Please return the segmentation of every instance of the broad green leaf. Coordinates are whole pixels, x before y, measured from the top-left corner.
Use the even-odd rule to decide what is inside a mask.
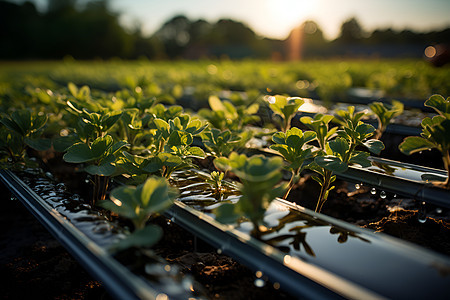
[[[329,146],[333,152],[338,153],[342,156],[340,157],[344,157],[346,153],[349,149],[349,146],[347,140],[339,137],[329,142]]]
[[[53,146],[56,152],[63,152],[65,151],[71,146],[77,143],[81,142],[79,138],[72,135],[68,135],[70,136],[63,136],[55,138],[52,141]]]
[[[369,151],[375,154],[380,154],[380,153],[385,147],[383,143],[381,141],[373,139],[372,139],[365,141],[363,144]]]
[[[357,152],[354,152],[349,160],[349,164],[358,164],[362,167],[369,167],[371,166],[371,162],[368,160],[369,154],[370,153],[359,151],[355,151]]]
[[[431,107],[435,109],[438,113],[442,115],[447,116],[447,118],[450,118],[450,97],[446,99],[440,95],[433,95],[426,101],[425,102],[425,106]]]
[[[0,120],[1,123],[10,130],[15,132],[24,137],[25,133],[22,129],[17,123],[12,120],[9,119],[5,117]]]
[[[35,139],[27,138],[27,136],[24,140],[25,144],[30,147],[38,151],[44,151],[50,148],[52,143],[50,139]]]
[[[68,148],[66,153],[64,154],[63,158],[66,162],[73,163],[82,163],[91,161],[96,159],[88,145],[82,142],[75,144]]]
[[[102,156],[107,155],[107,151],[110,149],[113,143],[113,138],[109,135],[105,135],[107,136],[96,138],[98,139],[94,140],[91,146],[92,155],[93,155],[96,160]]]
[[[204,151],[201,148],[197,147],[190,147],[189,150],[189,156],[191,157],[200,158],[202,159],[206,157],[206,155]]]
[[[159,226],[155,225],[148,225],[141,229],[135,231],[124,239],[111,246],[111,250],[118,252],[133,247],[151,247],[159,241],[163,235],[163,230]]]
[[[234,211],[235,207],[235,205],[227,203],[220,205],[215,211],[216,213],[216,221],[217,221],[224,224],[228,224],[235,223],[240,217],[241,216]]]
[[[30,111],[26,110],[21,110],[19,111],[14,111],[11,115],[12,120],[19,126],[21,130],[23,135],[27,134],[30,131],[32,123],[32,119]]]
[[[209,104],[212,110],[215,111],[226,111],[226,108],[223,103],[219,98],[220,97],[214,96],[210,96],[208,99]]]
[[[330,170],[337,173],[346,171],[348,167],[347,163],[346,163],[342,161],[338,158],[334,156],[326,155],[328,156],[320,156],[315,158],[315,162],[320,166],[328,170]]]
[[[400,151],[408,155],[418,152],[430,149],[435,148],[435,145],[431,142],[423,138],[419,137],[408,137],[404,139],[404,140],[399,146]]]
[[[106,162],[99,165],[90,165],[85,167],[85,171],[90,174],[92,175],[109,176],[110,176],[115,173],[116,167],[109,162]]]

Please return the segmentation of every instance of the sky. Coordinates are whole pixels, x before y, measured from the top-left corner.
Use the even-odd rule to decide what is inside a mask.
[[[204,19],[210,22],[215,22],[222,18],[228,18],[243,22],[250,27],[259,35],[271,38],[283,39],[287,37],[292,29],[306,20],[316,21],[327,39],[333,39],[337,37],[342,23],[352,17],[356,17],[363,29],[370,32],[378,28],[384,29],[389,27],[397,30],[401,30],[406,28],[422,32],[450,27],[450,0],[109,0],[112,10],[120,14],[122,23],[128,26],[142,25],[144,34],[150,35],[168,20],[176,15],[182,14],[192,20]],[[45,8],[46,0],[34,0],[41,9]],[[15,2],[22,2],[25,0],[15,0]],[[82,2],[87,0],[77,0]]]
[[[111,7],[118,12],[122,13],[122,20],[128,24],[133,24],[137,18],[141,23],[146,34],[152,33],[156,30],[166,21],[175,15],[182,14],[193,20],[202,18],[208,21],[214,22],[222,18],[229,18],[244,22],[254,30],[258,35],[281,39],[287,37],[292,28],[302,23],[306,20],[313,20],[317,22],[327,38],[332,39],[337,37],[342,23],[352,17],[356,17],[364,29],[370,32],[377,28],[391,28],[400,30],[406,28],[421,31],[440,29],[450,27],[450,0],[165,0],[161,1],[151,0],[111,0]]]

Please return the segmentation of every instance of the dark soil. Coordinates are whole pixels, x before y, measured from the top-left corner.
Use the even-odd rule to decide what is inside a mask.
[[[362,186],[357,190],[354,184],[337,180],[335,189],[331,193],[321,212],[325,214],[353,224],[387,234],[446,255],[450,257],[450,211],[429,205],[424,205],[411,199],[404,199],[391,193],[385,193],[383,197],[379,196],[382,191],[378,190],[373,194],[371,193],[372,187]],[[287,200],[291,201],[310,209],[314,210],[319,192],[320,186],[308,176],[305,176],[298,185],[296,189],[292,190]]]
[[[0,257],[2,278],[8,278],[2,282],[2,299],[44,298],[49,299],[109,299],[110,297],[101,286],[101,283],[91,278],[64,249],[36,220],[19,201],[10,201],[6,191],[2,191],[4,208],[0,213],[0,224],[5,230],[0,234],[2,251]],[[282,293],[278,284],[269,282],[263,278],[265,285],[257,288],[254,281],[258,279],[254,272],[232,259],[219,253],[211,247],[176,225],[161,217],[153,220],[163,228],[165,233],[162,239],[152,250],[170,263],[179,266],[182,273],[189,274],[202,286],[203,291],[210,299],[287,299],[291,297]],[[411,207],[400,206],[395,210],[388,210],[398,199],[390,194],[386,197],[380,197],[379,191],[374,196],[370,192],[370,188],[365,186],[355,190],[354,185],[336,181],[337,186],[322,209],[323,213],[354,224],[386,233],[450,256],[450,219],[448,210],[441,213],[439,219],[429,216],[424,224],[419,221],[419,215],[423,214],[423,208],[414,202]],[[288,200],[314,210],[319,189],[318,184],[306,175],[295,189],[291,191]],[[84,179],[73,180],[78,176],[66,176],[63,180],[68,186],[80,189],[79,183],[84,184]],[[72,174],[73,169],[60,171],[61,174]],[[65,168],[70,166],[66,164],[55,164]],[[86,187],[81,187],[85,191],[90,189]]]
[[[11,201],[11,196],[4,186],[0,184],[2,208],[0,212],[0,250],[0,272],[2,280],[0,281],[1,299],[112,299],[107,293],[100,282],[92,278],[50,234],[18,200]]]

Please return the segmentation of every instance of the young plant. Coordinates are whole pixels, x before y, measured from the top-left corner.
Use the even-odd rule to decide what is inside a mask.
[[[225,173],[221,172],[213,171],[212,173],[211,171],[210,177],[206,179],[206,182],[211,186],[214,191],[215,194],[218,195],[222,194],[223,188],[223,186],[222,185]]]
[[[105,200],[98,203],[98,205],[132,221],[134,226],[134,232],[125,239],[114,245],[114,250],[122,250],[134,246],[139,247],[146,246],[150,246],[156,243],[162,235],[162,231],[160,227],[153,225],[146,226],[146,223],[151,217],[163,212],[171,206],[178,195],[178,191],[174,188],[170,187],[167,181],[162,178],[152,177],[147,179],[144,183],[137,186],[121,186],[111,191],[110,200]]]
[[[233,133],[228,130],[222,131],[215,128],[211,128],[210,130],[202,133],[202,138],[204,146],[209,150],[214,157],[228,156],[236,147],[239,143],[242,138]]]
[[[27,109],[14,111],[11,115],[1,115],[0,123],[5,127],[0,128],[0,133],[1,137],[0,142],[0,150],[14,163],[24,161],[26,153],[26,148],[29,147],[39,151],[45,150],[51,147],[51,140],[41,138],[43,131],[43,129],[47,121],[47,115],[33,114]]]
[[[216,96],[210,96],[208,100],[211,109],[202,109],[199,111],[199,115],[210,123],[212,128],[216,128],[222,131],[229,130],[238,133],[242,132],[245,125],[259,121],[259,117],[254,115],[259,111],[259,104],[255,103],[248,106],[244,105],[234,106],[231,102],[226,100],[222,101]]]
[[[296,114],[301,105],[303,105],[305,101],[301,98],[297,97],[289,97],[278,95],[273,96],[268,96],[267,101],[269,102],[269,106],[276,115],[280,116],[282,120],[281,125],[282,131],[285,132],[290,128],[292,119]]]
[[[286,183],[278,185],[282,177],[281,170],[283,166],[283,160],[279,157],[268,158],[261,155],[257,155],[249,157],[243,154],[240,155],[233,151],[228,158],[224,157],[218,158],[214,161],[217,167],[225,171],[230,171],[237,175],[241,182],[239,186],[242,196],[237,204],[224,204],[219,207],[217,211],[217,219],[222,222],[227,223],[235,222],[239,217],[244,216],[252,222],[254,235],[259,237],[264,227],[262,225],[264,214],[271,201],[283,194],[286,188]]]
[[[286,199],[291,189],[300,178],[300,174],[304,168],[304,161],[312,156],[311,146],[305,145],[316,138],[316,132],[311,131],[302,132],[299,128],[294,127],[284,132],[275,133],[272,137],[272,141],[276,144],[270,146],[270,148],[280,153],[288,163],[287,170],[291,171],[291,178],[289,182],[289,186],[283,198]]]
[[[386,128],[390,122],[394,117],[398,116],[403,113],[404,108],[404,104],[399,101],[393,100],[392,105],[384,104],[381,102],[372,102],[369,106],[372,111],[376,116],[378,121],[378,127],[375,132],[374,139],[380,139]]]
[[[106,196],[106,192],[108,187],[109,179],[112,176],[116,173],[117,168],[116,164],[118,159],[118,151],[126,145],[128,144],[124,141],[114,142],[112,137],[109,135],[95,139],[92,143],[78,142],[67,148],[63,158],[66,162],[73,163],[85,163],[89,164],[83,169],[88,173],[94,176],[94,191],[92,201],[93,206],[97,200],[104,200]]]
[[[361,120],[365,113],[361,112],[355,113],[355,109],[352,105],[345,110],[341,110],[337,112],[338,117],[342,126],[341,130],[336,131],[337,137],[333,140],[329,140],[323,149],[318,154],[309,168],[319,174],[320,177],[315,176],[311,177],[321,185],[321,190],[315,211],[320,212],[328,197],[329,192],[335,187],[331,185],[336,179],[335,173],[345,172],[350,164],[358,164],[365,168],[371,165],[368,159],[369,154],[368,152],[356,150],[356,147],[360,146],[364,147],[373,153],[378,154],[384,149],[384,145],[380,140],[370,139],[376,129],[372,126],[364,123]],[[328,136],[325,130],[321,136]]]
[[[440,95],[433,95],[425,102],[425,106],[433,108],[439,115],[432,118],[424,118],[421,123],[422,129],[421,137],[407,137],[399,146],[400,151],[408,155],[425,150],[436,149],[441,153],[445,168],[447,171],[447,178],[445,182],[437,185],[441,185],[447,189],[450,189],[450,96],[446,100]]]

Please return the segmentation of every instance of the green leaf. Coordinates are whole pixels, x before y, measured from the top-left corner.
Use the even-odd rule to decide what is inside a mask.
[[[349,150],[349,146],[347,140],[343,138],[339,137],[329,142],[329,146],[334,153],[338,153],[342,156],[340,157],[344,157],[345,153]]]
[[[32,119],[30,111],[26,110],[21,110],[19,111],[14,111],[11,115],[12,120],[18,125],[21,130],[23,135],[24,135],[30,131],[32,123]]]
[[[125,186],[120,187],[116,188],[111,191],[110,196],[111,200],[98,201],[97,205],[109,210],[125,218],[131,219],[135,219],[137,217],[136,210],[137,205],[138,207],[138,202],[134,199],[134,195],[135,187]]]
[[[210,96],[208,99],[209,105],[213,111],[226,111],[226,108],[222,102],[219,98],[220,97],[214,96]]]
[[[50,139],[35,139],[27,138],[27,136],[24,140],[25,144],[30,147],[38,151],[44,151],[50,148],[52,143]]]
[[[111,250],[119,252],[132,247],[151,247],[159,241],[163,235],[163,230],[159,226],[155,225],[148,225],[142,229],[140,229],[135,231],[124,239],[112,245]]]
[[[206,155],[204,151],[201,148],[197,147],[190,147],[189,150],[189,157],[200,158],[202,159],[206,157]]]
[[[407,155],[426,150],[431,149],[436,147],[433,143],[423,138],[419,137],[408,137],[404,139],[404,140],[399,146],[399,150]]]
[[[450,116],[450,97],[446,99],[440,95],[433,95],[425,102],[425,106],[431,107],[436,110],[438,114],[444,115],[448,115],[447,118],[449,118]]]
[[[88,145],[82,142],[80,142],[69,147],[63,157],[64,161],[71,163],[82,163],[91,161],[96,159]]]
[[[25,134],[25,133],[20,126],[13,121],[7,118],[2,118],[0,121],[2,124],[10,130],[17,133],[22,136],[26,135]]]
[[[136,188],[135,197],[139,199],[142,207],[148,213],[158,213],[164,211],[172,205],[175,198],[176,194],[173,189],[169,194],[169,186],[167,182],[164,178],[150,177],[145,183],[140,185]]]
[[[65,151],[71,146],[77,143],[81,142],[79,138],[71,135],[67,136],[63,136],[55,138],[52,141],[53,146],[56,152],[63,152]]]
[[[224,224],[230,224],[234,223],[240,218],[239,214],[235,213],[234,208],[235,210],[235,205],[227,203],[220,205],[215,211],[216,215],[216,221],[217,221]]]
[[[320,156],[315,158],[315,162],[320,166],[328,170],[339,173],[340,172],[344,172],[348,169],[348,165],[337,157],[328,155],[326,156]]]
[[[97,159],[107,154],[107,152],[111,147],[113,143],[113,138],[109,135],[105,135],[107,136],[96,138],[98,139],[94,140],[91,146],[92,155],[93,155],[95,159]]]
[[[379,154],[385,147],[382,141],[371,139],[366,141],[363,144],[369,151],[375,154]]]
[[[368,160],[369,154],[370,153],[359,151],[355,151],[349,160],[349,164],[354,164],[352,163],[358,164],[362,167],[369,167],[372,165],[370,161]]]
[[[116,167],[109,162],[108,162],[97,165],[90,165],[86,167],[85,166],[85,171],[90,174],[92,175],[109,176],[110,176],[115,173]]]

